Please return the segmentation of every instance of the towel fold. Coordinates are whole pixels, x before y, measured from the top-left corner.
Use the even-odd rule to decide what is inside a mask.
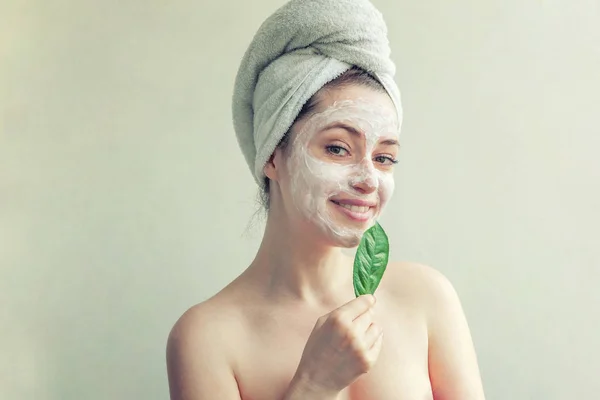
[[[381,82],[395,104],[400,122],[402,118],[400,94],[394,81],[395,65],[391,60],[386,25],[380,12],[367,0],[291,0],[264,21],[255,35],[242,60],[235,81],[232,108],[234,125],[239,145],[258,184],[263,187],[264,181],[263,168],[283,136],[289,129],[303,106],[318,90],[354,65],[368,72]]]

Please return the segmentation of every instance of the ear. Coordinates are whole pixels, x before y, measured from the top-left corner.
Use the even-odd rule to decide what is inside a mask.
[[[263,171],[266,176],[271,180],[276,181],[278,180],[278,174],[280,167],[280,149],[277,147],[265,165]]]

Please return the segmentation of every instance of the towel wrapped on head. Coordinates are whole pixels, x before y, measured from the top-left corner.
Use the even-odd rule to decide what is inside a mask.
[[[403,120],[400,93],[394,81],[395,66],[391,59],[386,25],[380,12],[367,0],[291,0],[264,21],[253,39],[242,60],[236,77],[232,106],[234,127],[241,150],[258,184],[262,187],[264,183],[264,167],[280,141],[290,128],[305,103],[322,87],[354,66],[364,70],[381,82],[396,106],[399,121]]]

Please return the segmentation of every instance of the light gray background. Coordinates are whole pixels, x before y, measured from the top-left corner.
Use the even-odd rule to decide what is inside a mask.
[[[230,114],[230,99],[237,65],[260,22],[284,1],[150,1],[0,0],[0,399],[166,399],[168,394],[163,350],[170,327],[185,309],[215,293],[245,268],[252,258],[261,237],[262,225],[245,231],[255,209],[256,188],[235,141]],[[600,398],[600,343],[600,161],[600,3],[596,0],[558,0],[416,1],[376,0],[388,23],[405,110],[400,162],[396,170],[397,190],[383,221],[392,243],[392,259],[426,263],[446,273],[462,297],[477,349],[488,400],[564,400]]]

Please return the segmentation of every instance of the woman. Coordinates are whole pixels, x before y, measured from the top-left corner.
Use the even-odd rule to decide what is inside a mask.
[[[391,262],[375,295],[353,296],[352,261],[340,250],[357,246],[363,233],[376,222],[393,191],[393,166],[397,159],[401,116],[400,97],[393,80],[394,68],[389,58],[385,25],[378,11],[367,0],[292,0],[270,17],[259,30],[242,61],[236,82],[233,106],[235,128],[243,152],[263,193],[268,214],[264,237],[254,261],[239,277],[210,299],[189,309],[174,325],[167,346],[167,363],[172,400],[227,399],[263,399],[482,400],[484,396],[470,333],[456,293],[446,278],[427,266],[406,262]]]

